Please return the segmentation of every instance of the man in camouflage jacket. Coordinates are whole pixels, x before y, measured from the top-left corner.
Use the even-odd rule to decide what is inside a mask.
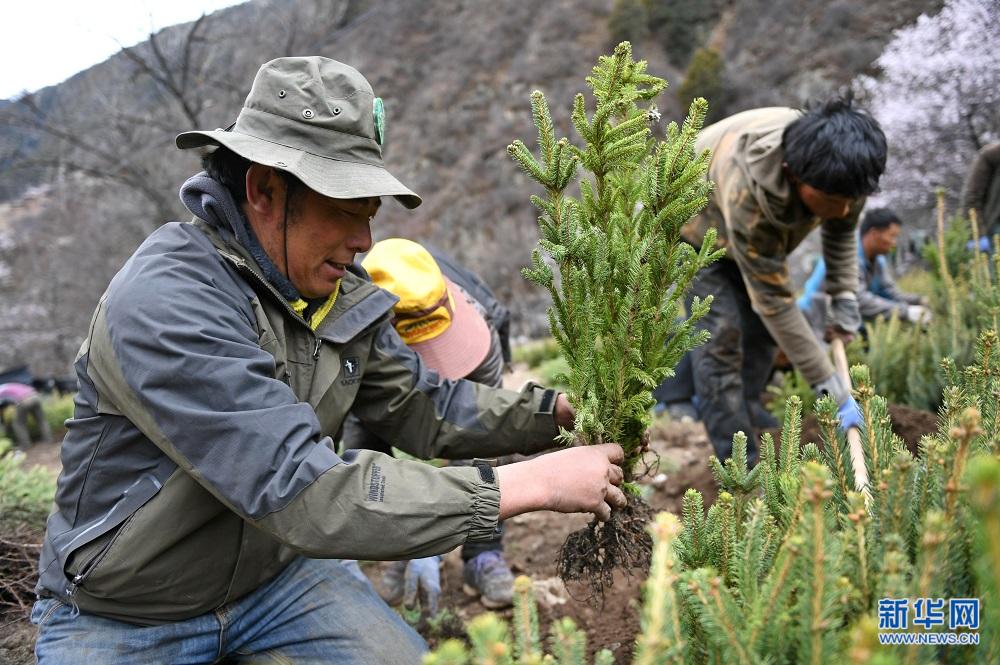
[[[961,214],[966,215],[971,210],[975,210],[980,237],[981,246],[988,250],[993,240],[993,236],[1000,233],[1000,141],[984,146],[977,154],[967,175],[962,192]]]
[[[853,333],[861,325],[855,293],[858,284],[856,222],[866,196],[875,190],[885,164],[886,140],[876,122],[844,100],[834,100],[807,112],[777,107],[742,112],[703,129],[696,147],[713,151],[708,176],[716,185],[708,207],[683,228],[683,239],[699,248],[709,227],[717,230],[718,244],[726,249],[726,257],[699,273],[690,297],[714,296],[710,313],[697,324],[711,333],[710,341],[693,351],[693,372],[699,412],[719,458],[728,458],[734,433],[741,430],[749,436],[752,458],[756,458],[756,432],[762,424],[749,405],[758,401],[771,370],[777,343],[818,393],[832,393],[840,406],[842,426],[856,424],[857,410],[848,386],[842,384],[795,302],[787,262],[788,255],[815,229],[820,227],[834,322],[841,333]]]

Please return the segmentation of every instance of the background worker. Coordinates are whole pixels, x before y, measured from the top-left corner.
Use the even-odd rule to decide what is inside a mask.
[[[393,325],[402,339],[428,367],[446,379],[463,379],[495,387],[502,385],[508,312],[482,280],[439,251],[433,253],[419,244],[401,237],[376,242],[361,264],[373,282],[399,299],[393,307]],[[513,576],[502,554],[502,528],[499,524],[496,537],[482,542],[466,543],[462,548],[464,589],[469,593],[478,596],[485,607],[500,608],[513,604]],[[393,605],[403,601],[412,606],[419,591],[422,608],[435,615],[440,591],[439,556],[415,560],[394,562],[382,577],[381,590],[384,600]],[[371,432],[355,417],[349,417],[345,424],[343,439],[345,449],[369,449],[391,454],[392,443]],[[483,302],[470,294],[475,288]]]
[[[1000,141],[986,145],[978,152],[964,182],[961,199],[961,214],[966,215],[970,209],[975,211],[980,236],[979,241],[981,249],[989,251],[994,235],[1000,233]]]
[[[859,415],[849,387],[842,382],[794,301],[786,258],[812,230],[820,226],[827,269],[826,288],[831,297],[831,318],[840,334],[851,335],[861,326],[856,294],[858,284],[856,222],[866,196],[876,190],[886,159],[886,140],[876,121],[844,99],[836,99],[804,112],[789,108],[762,108],[739,113],[703,129],[697,142],[697,150],[712,149],[708,178],[716,183],[707,208],[682,228],[683,239],[700,248],[707,230],[714,227],[727,256],[699,272],[688,298],[714,296],[710,312],[696,324],[711,334],[710,341],[692,351],[692,370],[700,414],[719,459],[730,457],[733,433],[743,430],[748,436],[751,459],[756,461],[758,424],[748,404],[759,399],[772,368],[777,343],[818,394],[830,393],[837,402],[843,428],[859,423]]]
[[[925,297],[901,291],[891,276],[886,256],[896,247],[901,228],[902,222],[895,212],[886,208],[865,210],[860,228],[860,237],[858,258],[859,284],[857,295],[859,310],[863,321],[871,321],[877,318],[888,318],[894,313],[902,320],[917,324],[927,324],[933,318]],[[820,257],[805,285],[803,294],[797,301],[799,309],[803,311],[812,326],[821,336],[827,325],[827,313],[829,309],[829,297],[823,288],[826,272],[825,261]]]
[[[184,132],[176,140],[179,149],[214,148],[205,161],[206,171],[187,179],[180,193],[194,220],[162,225],[145,240],[113,279],[99,303],[75,366],[81,386],[62,446],[62,468],[42,550],[32,620],[38,627],[36,652],[40,665],[217,662],[221,660],[354,664],[419,662],[427,646],[412,628],[336,559],[391,560],[427,557],[494,536],[499,521],[533,509],[591,513],[608,520],[612,506],[624,506],[620,445],[573,447],[495,469],[488,465],[442,468],[360,449],[337,455],[333,441],[350,411],[375,433],[388,438],[413,456],[456,458],[539,452],[551,446],[559,426],[572,427],[574,414],[564,395],[532,385],[517,393],[439,377],[404,344],[391,324],[393,297],[368,281],[353,259],[371,248],[371,223],[385,196],[413,209],[422,201],[384,167],[385,110],[366,79],[349,65],[317,56],[275,59],[262,65],[235,123],[227,129]]]
[[[0,412],[5,411],[7,407],[13,405],[14,411],[10,426],[15,444],[21,448],[27,448],[32,444],[29,426],[29,418],[35,422],[39,435],[39,440],[44,442],[52,440],[52,433],[44,412],[41,398],[33,387],[25,384],[13,382],[0,384]]]

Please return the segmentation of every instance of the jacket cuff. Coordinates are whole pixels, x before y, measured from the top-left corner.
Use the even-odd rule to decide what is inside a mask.
[[[522,450],[523,454],[533,454],[556,447],[555,438],[559,433],[559,429],[554,420],[554,411],[558,392],[540,385],[532,381],[528,381],[522,387],[520,392],[530,396],[530,403],[533,411],[531,427]]]
[[[499,521],[500,493],[495,474],[489,463],[483,460],[473,460],[473,467],[461,469],[470,475],[475,493],[472,505],[472,511],[467,538],[467,542],[483,542],[495,540],[500,532]]]

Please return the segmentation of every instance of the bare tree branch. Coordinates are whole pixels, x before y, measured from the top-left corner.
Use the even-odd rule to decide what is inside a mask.
[[[201,125],[200,115],[204,105],[192,91],[188,85],[194,45],[202,40],[199,34],[201,28],[205,25],[206,15],[202,14],[197,20],[193,22],[183,38],[181,63],[179,69],[172,66],[161,46],[159,33],[151,32],[148,41],[153,57],[153,61],[148,60],[139,53],[136,47],[123,47],[122,53],[138,67],[140,71],[151,79],[161,88],[168,93],[170,98],[178,104],[190,126],[196,127]]]

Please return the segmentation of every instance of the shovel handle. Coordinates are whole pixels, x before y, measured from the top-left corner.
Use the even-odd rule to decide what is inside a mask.
[[[864,494],[867,505],[870,500],[869,482],[867,470],[865,463],[860,431],[856,427],[852,427],[847,430],[847,436],[856,489]],[[830,345],[836,371],[847,386],[851,385],[845,348],[843,340],[835,335]]]
[[[835,370],[847,386],[851,385],[849,370],[845,347],[843,339],[838,336],[834,335],[831,344],[831,349]]]

